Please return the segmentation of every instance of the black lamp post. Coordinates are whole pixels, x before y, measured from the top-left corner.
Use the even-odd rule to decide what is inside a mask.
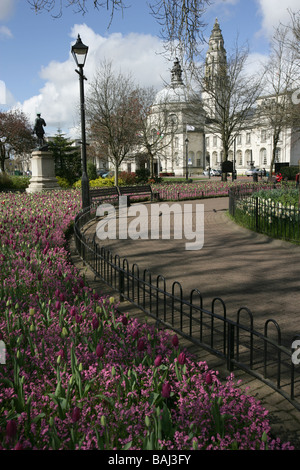
[[[189,141],[187,137],[186,137],[185,141],[186,149],[186,180],[188,180],[188,145]]]
[[[79,74],[80,88],[80,96],[81,118],[81,136],[82,140],[81,145],[82,176],[81,184],[82,198],[82,208],[88,207],[90,205],[89,182],[87,174],[86,142],[85,119],[84,91],[84,81],[86,78],[83,73],[83,67],[84,67],[88,51],[88,46],[84,45],[81,40],[80,36],[79,34],[75,45],[73,45],[71,51],[77,66],[80,69],[75,71]]]

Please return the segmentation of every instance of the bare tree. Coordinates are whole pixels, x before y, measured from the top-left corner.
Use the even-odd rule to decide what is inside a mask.
[[[217,135],[221,138],[223,150],[223,162],[227,161],[230,148],[233,144],[236,137],[243,129],[248,128],[251,124],[251,118],[253,114],[253,108],[258,97],[262,89],[262,78],[257,76],[249,76],[246,71],[246,67],[249,54],[247,47],[239,47],[236,41],[236,47],[228,58],[224,52],[222,60],[218,63],[212,62],[212,68],[207,63],[205,68],[201,67],[195,76],[195,80],[198,86],[198,90],[196,98],[199,103],[199,93],[202,93],[204,110],[206,113],[205,132]]]
[[[30,152],[34,147],[36,142],[33,136],[33,130],[26,115],[21,110],[13,110],[15,111],[0,112],[0,158],[1,170],[5,172],[5,160],[10,158],[11,153],[21,154]]]
[[[289,28],[286,26],[280,25],[275,32],[271,42],[271,51],[268,63],[265,68],[266,86],[267,95],[262,100],[258,112],[258,117],[261,124],[269,129],[272,135],[272,155],[270,167],[270,176],[271,176],[276,158],[281,134],[286,128],[292,128],[299,127],[300,122],[299,115],[299,106],[296,106],[292,98],[293,92],[299,88],[299,57],[296,49],[290,47],[288,42]]]
[[[118,171],[122,162],[129,154],[137,143],[139,126],[140,120],[139,116],[141,108],[138,89],[135,85],[130,76],[125,76],[120,72],[117,74],[113,71],[111,62],[104,62],[100,67],[95,78],[90,85],[86,102],[87,122],[87,126],[90,138],[101,146],[106,145],[108,152],[108,157],[115,169],[115,184],[118,185]]]
[[[139,134],[138,149],[141,154],[143,154],[150,164],[150,176],[154,178],[154,160],[162,155],[165,149],[170,148],[178,127],[178,120],[176,115],[170,107],[170,105],[166,99],[155,104],[155,98],[156,94],[154,89],[152,87],[148,88],[140,88],[140,95],[141,111],[139,115],[140,120],[139,127]]]

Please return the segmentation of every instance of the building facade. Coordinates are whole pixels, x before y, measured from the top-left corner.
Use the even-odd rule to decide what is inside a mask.
[[[176,176],[199,175],[207,168],[220,169],[223,158],[223,147],[220,135],[211,132],[205,124],[206,118],[213,119],[217,111],[216,101],[208,93],[202,92],[201,102],[195,105],[194,97],[190,96],[182,78],[182,69],[177,58],[172,68],[170,84],[157,93],[152,109],[150,130],[154,134],[159,132],[159,124],[162,113],[173,124],[172,132],[161,132],[162,143],[154,158],[155,162],[155,174],[165,173],[172,174]],[[247,168],[256,167],[268,170],[271,162],[273,149],[272,144],[272,130],[265,126],[257,119],[255,106],[248,120],[249,124],[236,136],[232,147],[229,151],[228,160],[233,161],[237,174],[244,174]],[[205,64],[204,77],[213,84],[215,78],[226,63],[226,50],[224,46],[224,41],[218,20],[216,19],[209,41]],[[297,165],[300,158],[300,145],[299,132],[288,127],[282,130],[276,151],[276,162]],[[121,165],[124,171],[135,171],[140,165],[135,159],[133,154],[131,159]],[[259,108],[262,101],[270,99],[270,97],[261,97],[256,104]],[[138,153],[143,151],[139,148]],[[147,162],[142,164],[147,166]]]

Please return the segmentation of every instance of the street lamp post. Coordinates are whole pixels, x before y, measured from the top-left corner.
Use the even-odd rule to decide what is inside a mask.
[[[187,137],[186,137],[185,141],[186,149],[186,180],[188,180],[188,145],[189,141]]]
[[[85,116],[84,91],[84,81],[86,78],[83,73],[83,67],[84,67],[88,51],[88,47],[83,44],[81,40],[80,35],[78,35],[77,41],[72,47],[71,51],[77,66],[78,66],[79,70],[74,70],[79,74],[80,88],[80,96],[81,118],[81,152],[82,174],[81,186],[82,196],[82,208],[86,208],[90,205],[89,182],[87,172],[86,144]]]

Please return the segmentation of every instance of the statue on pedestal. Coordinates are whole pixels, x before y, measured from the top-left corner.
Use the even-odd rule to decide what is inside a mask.
[[[35,122],[33,133],[36,134],[38,142],[38,146],[39,150],[48,150],[48,145],[45,144],[44,134],[45,134],[44,128],[46,125],[46,123],[44,119],[42,118],[40,113],[38,113]]]

